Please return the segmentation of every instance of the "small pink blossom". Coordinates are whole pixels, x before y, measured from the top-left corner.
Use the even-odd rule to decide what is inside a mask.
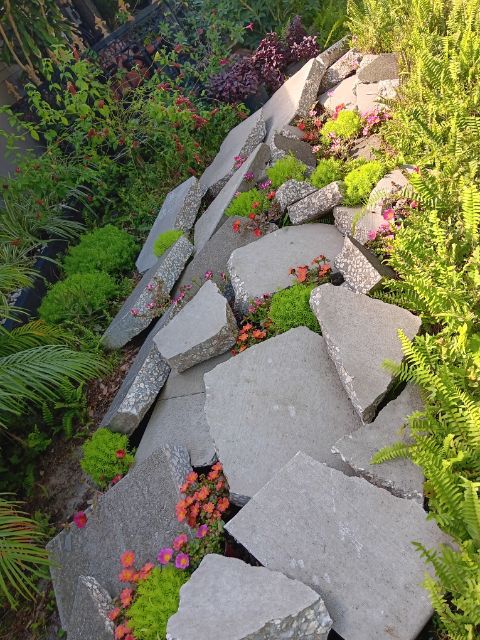
[[[165,565],[169,564],[173,556],[173,549],[171,548],[162,548],[158,554],[157,556],[157,560],[160,564]]]
[[[377,236],[377,232],[374,230],[372,230],[368,232],[367,237],[368,235],[368,240],[373,241],[375,240]]]
[[[245,29],[250,31],[252,32],[254,28],[254,24],[255,23],[252,22],[248,23],[245,27]]]
[[[186,534],[182,533],[175,538],[172,545],[175,550],[178,551],[188,542],[188,537]]]
[[[195,536],[197,538],[204,538],[208,533],[208,527],[206,524],[202,524],[197,530]]]
[[[395,212],[393,208],[388,208],[383,211],[382,216],[385,220],[393,220],[395,216]]]
[[[175,564],[176,568],[183,570],[187,569],[190,563],[190,560],[188,555],[184,553],[179,553],[176,558],[175,560]]]
[[[207,271],[204,275],[205,280],[210,280],[213,276],[213,271]]]
[[[138,308],[132,308],[131,310],[131,314],[134,318],[135,317],[139,316],[140,312]]]
[[[88,519],[85,513],[86,512],[81,511],[76,513],[75,512],[73,519],[74,524],[80,529],[84,528],[86,525],[88,521]]]

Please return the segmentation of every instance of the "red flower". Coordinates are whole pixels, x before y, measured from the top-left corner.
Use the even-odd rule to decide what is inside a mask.
[[[297,127],[301,130],[303,131],[305,128],[305,123],[301,122],[299,123],[298,123]]]
[[[256,214],[252,213],[250,213],[248,217],[250,218],[248,219],[254,220],[256,216]]]
[[[121,611],[122,610],[118,607],[116,607],[108,613],[107,616],[109,620],[113,621],[120,615]]]
[[[88,519],[86,515],[83,511],[80,511],[75,514],[73,518],[73,521],[78,528],[81,529],[85,527],[87,523]]]
[[[241,225],[240,221],[235,221],[232,226],[233,231],[236,233],[238,233],[240,230]]]
[[[120,595],[120,599],[123,607],[125,608],[129,606],[131,604],[132,600],[132,589],[126,588],[124,589],[123,589]]]
[[[113,485],[117,484],[122,478],[123,476],[122,474],[118,474],[112,478],[111,484]]]
[[[272,190],[267,195],[267,199],[272,200],[276,195],[276,191]]]
[[[128,568],[133,566],[135,561],[135,554],[133,551],[127,550],[121,555],[120,560],[121,564],[124,568]]]
[[[97,105],[99,109],[101,109],[105,106],[105,102],[102,98],[101,100],[98,100]]]
[[[183,48],[181,44],[176,44],[174,48],[175,52],[177,53],[181,53],[183,50]]]
[[[251,22],[245,26],[245,29],[250,31],[252,32],[254,28],[254,24],[255,23]]]
[[[116,451],[116,458],[121,459],[125,458],[126,454],[125,450],[121,449],[120,449]]]
[[[253,231],[255,232],[253,232],[256,237],[260,237],[262,236],[262,232],[261,229],[258,228]]]
[[[227,65],[229,63],[229,59],[228,58],[224,58],[219,61],[219,64],[223,66],[223,65]]]

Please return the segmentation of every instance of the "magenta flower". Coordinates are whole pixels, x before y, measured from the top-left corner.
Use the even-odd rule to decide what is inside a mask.
[[[249,22],[251,23],[248,23],[245,27],[246,30],[253,31],[254,27],[254,23],[253,22]]]
[[[151,292],[152,290],[153,292],[154,287],[155,286],[151,283],[150,283],[146,286],[146,290]]]
[[[395,216],[395,212],[393,208],[388,208],[383,211],[382,216],[385,220],[393,220]]]
[[[250,171],[244,174],[244,179],[247,181],[252,181],[254,178],[254,173]]]
[[[182,533],[174,539],[173,545],[172,545],[175,550],[178,551],[188,542],[188,537],[186,534]]]
[[[196,534],[196,538],[204,538],[208,533],[208,527],[206,524],[202,524],[197,530],[195,536]]]
[[[205,279],[208,280],[212,278],[213,276],[213,272],[211,271],[207,271],[204,276]]]
[[[133,317],[137,317],[140,313],[139,309],[137,308],[132,308],[131,310],[131,314]]]
[[[368,240],[373,241],[376,239],[377,233],[375,230],[372,230],[368,232],[367,237],[368,235]]]
[[[173,549],[171,548],[162,548],[158,554],[157,556],[157,560],[160,564],[165,565],[169,564],[173,556]]]
[[[179,553],[176,558],[175,560],[175,564],[176,568],[183,570],[184,570],[189,567],[190,562],[189,557],[187,554],[183,553]]]
[[[73,519],[74,524],[80,529],[84,528],[85,527],[88,520],[87,516],[86,516],[85,512],[81,511],[76,513],[75,512]]]

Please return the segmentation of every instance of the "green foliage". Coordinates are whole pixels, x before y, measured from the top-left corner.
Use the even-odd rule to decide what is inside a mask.
[[[385,173],[385,167],[381,162],[375,160],[363,164],[347,173],[344,180],[346,191],[344,200],[345,204],[352,206],[357,205],[367,200],[372,190],[375,185]]]
[[[355,45],[362,51],[374,53],[379,53],[387,51],[394,51],[404,36],[403,30],[405,26],[412,0],[399,0],[394,3],[390,3],[386,0],[347,0],[347,25],[355,40]]]
[[[317,320],[310,307],[309,303],[311,291],[315,288],[315,285],[308,285],[296,284],[291,287],[278,292],[272,297],[270,309],[269,313],[269,317],[272,322],[272,327],[276,333],[282,333],[299,326],[305,326],[318,333],[321,331]]]
[[[310,177],[310,182],[318,189],[320,189],[331,183],[342,179],[343,175],[343,165],[342,161],[332,158],[325,158],[319,160],[316,168]]]
[[[157,237],[154,242],[153,248],[153,252],[156,257],[160,257],[183,235],[183,231],[179,230],[169,230],[164,232]]]
[[[40,306],[39,311],[40,318],[48,323],[59,324],[65,321],[74,321],[79,318],[86,322],[105,315],[112,300],[119,293],[119,286],[111,276],[106,273],[93,271],[89,273],[75,273],[64,280],[57,282],[49,289]]]
[[[188,574],[169,565],[163,568],[155,567],[149,577],[139,583],[134,602],[128,610],[127,619],[137,640],[157,640],[166,636],[166,629],[168,620],[178,609],[180,588],[188,579]]]
[[[339,112],[337,116],[326,121],[321,130],[321,136],[325,143],[329,143],[333,137],[346,141],[356,138],[362,129],[362,121],[358,113],[354,111],[344,109]]]
[[[272,167],[268,168],[266,172],[269,179],[271,180],[273,189],[279,187],[288,180],[293,179],[300,181],[304,179],[307,168],[305,164],[296,158],[293,154],[290,154],[278,160]]]
[[[116,275],[132,271],[138,247],[133,237],[124,231],[109,224],[82,235],[79,244],[70,248],[64,260],[64,269],[67,276],[79,273],[89,273],[93,271],[101,271],[112,275]]]
[[[258,214],[259,213],[268,210],[269,204],[265,191],[254,188],[247,191],[237,194],[230,204],[224,214],[230,217],[237,216],[247,217],[252,213]]]
[[[80,464],[83,470],[101,489],[105,489],[116,476],[121,475],[125,475],[134,461],[134,456],[129,450],[128,436],[111,431],[110,429],[100,428],[83,444],[83,457]]]

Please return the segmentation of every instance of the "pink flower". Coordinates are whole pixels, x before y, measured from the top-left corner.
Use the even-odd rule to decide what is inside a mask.
[[[244,174],[244,180],[248,181],[252,181],[254,178],[254,173],[250,171]]]
[[[374,230],[372,230],[367,233],[368,240],[373,241],[375,240],[377,236],[377,232]]]
[[[183,553],[179,553],[176,558],[175,563],[176,568],[184,570],[189,566],[190,562],[189,557],[187,554]]]
[[[153,283],[149,283],[146,287],[146,290],[151,292],[152,291],[154,290],[154,286]]]
[[[188,537],[187,535],[183,533],[178,536],[174,539],[173,546],[172,544],[174,550],[179,551],[188,541]]]
[[[418,202],[416,201],[411,201],[410,203],[410,207],[415,209],[418,208]]]
[[[254,27],[254,23],[252,22],[251,22],[245,26],[245,29],[251,31],[253,31]]]
[[[382,216],[385,220],[393,220],[395,216],[395,212],[392,208],[388,208],[383,211]]]
[[[173,549],[171,548],[162,548],[158,554],[157,556],[157,560],[160,564],[165,565],[169,564],[173,556]]]
[[[80,529],[84,528],[85,527],[88,520],[87,516],[86,516],[85,512],[81,511],[76,513],[75,512],[73,519],[74,524]]]
[[[131,310],[131,314],[133,317],[137,317],[140,313],[139,309],[137,308],[132,308]]]
[[[196,534],[196,538],[204,538],[208,533],[208,527],[206,524],[202,524],[197,530],[195,536]]]
[[[219,61],[219,64],[223,66],[228,64],[229,63],[229,59],[228,58],[224,58]]]
[[[211,271],[207,271],[204,276],[205,279],[208,280],[212,278],[213,276],[213,272]]]

